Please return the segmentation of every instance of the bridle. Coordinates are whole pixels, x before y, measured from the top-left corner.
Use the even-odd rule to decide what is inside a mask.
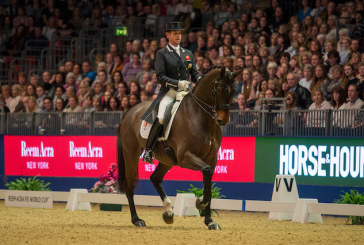
[[[213,119],[215,119],[217,115],[217,110],[221,109],[222,110],[229,110],[230,108],[230,104],[228,104],[224,103],[220,104],[217,103],[217,95],[218,95],[217,91],[218,89],[223,91],[226,90],[236,89],[236,85],[234,81],[230,84],[226,84],[223,82],[216,80],[213,88],[211,91],[210,97],[212,102],[212,104],[210,105],[202,100],[196,96],[195,96],[193,92],[190,93],[195,102],[199,105],[200,108],[204,111]]]

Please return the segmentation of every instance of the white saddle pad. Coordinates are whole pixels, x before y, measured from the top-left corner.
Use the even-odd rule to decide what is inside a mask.
[[[163,137],[158,138],[158,141],[165,140],[167,140],[169,135],[172,124],[174,120],[175,115],[185,95],[189,93],[187,92],[182,91],[177,94],[176,97],[177,102],[174,104],[171,112],[172,114],[171,118],[168,124],[165,129]],[[152,126],[152,124],[147,122],[148,121],[143,120],[140,129],[140,134],[142,138],[147,139],[148,139],[149,133]]]

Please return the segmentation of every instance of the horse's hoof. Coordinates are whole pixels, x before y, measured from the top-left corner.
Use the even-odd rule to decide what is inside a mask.
[[[213,222],[212,222],[208,225],[208,229],[211,230],[221,230],[221,228],[217,223]]]
[[[138,219],[140,220],[138,220],[132,223],[137,227],[146,227],[146,224],[144,220]]]
[[[196,207],[198,210],[202,210],[206,208],[205,207],[209,204],[208,203],[204,203],[202,202],[203,198],[202,196],[201,198],[197,198],[196,200],[196,204],[195,202]]]
[[[165,211],[162,216],[165,223],[168,224],[173,224],[174,220],[174,213],[172,212]]]

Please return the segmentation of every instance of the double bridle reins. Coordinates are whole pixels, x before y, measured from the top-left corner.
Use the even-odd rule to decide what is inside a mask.
[[[217,110],[221,109],[223,110],[227,110],[230,108],[230,104],[218,104],[217,101],[217,89],[218,87],[222,87],[222,89],[233,88],[236,86],[234,83],[230,84],[223,84],[225,83],[219,81],[215,81],[215,83],[214,87],[211,92],[211,97],[212,105],[210,105],[202,100],[196,96],[195,96],[193,92],[190,93],[195,102],[199,105],[201,109],[207,113],[212,119],[215,119],[217,115]]]

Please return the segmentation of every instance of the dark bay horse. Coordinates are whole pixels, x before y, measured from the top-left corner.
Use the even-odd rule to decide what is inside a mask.
[[[210,213],[211,191],[211,184],[212,178],[217,161],[217,153],[221,144],[222,138],[222,134],[220,125],[224,125],[228,123],[230,119],[230,115],[229,106],[236,90],[235,77],[239,75],[241,71],[233,73],[221,67],[212,67],[203,77],[192,93],[187,94],[183,100],[176,114],[170,133],[167,144],[173,148],[179,167],[200,171],[203,173],[203,199],[196,199],[196,208],[206,210],[205,223],[209,229],[220,229],[219,225],[212,220]],[[118,137],[118,152],[119,186],[121,191],[125,192],[129,203],[131,215],[131,220],[134,225],[140,227],[146,227],[145,221],[138,217],[135,207],[134,200],[134,190],[138,172],[138,162],[146,142],[140,135],[141,117],[151,104],[149,103],[140,103],[127,112],[120,125]],[[150,178],[151,181],[162,199],[165,209],[163,216],[164,221],[169,224],[173,223],[173,215],[172,204],[170,200],[163,189],[162,182],[165,175],[174,165],[172,160],[163,150],[164,144],[158,141],[154,150],[155,156],[159,163]]]

